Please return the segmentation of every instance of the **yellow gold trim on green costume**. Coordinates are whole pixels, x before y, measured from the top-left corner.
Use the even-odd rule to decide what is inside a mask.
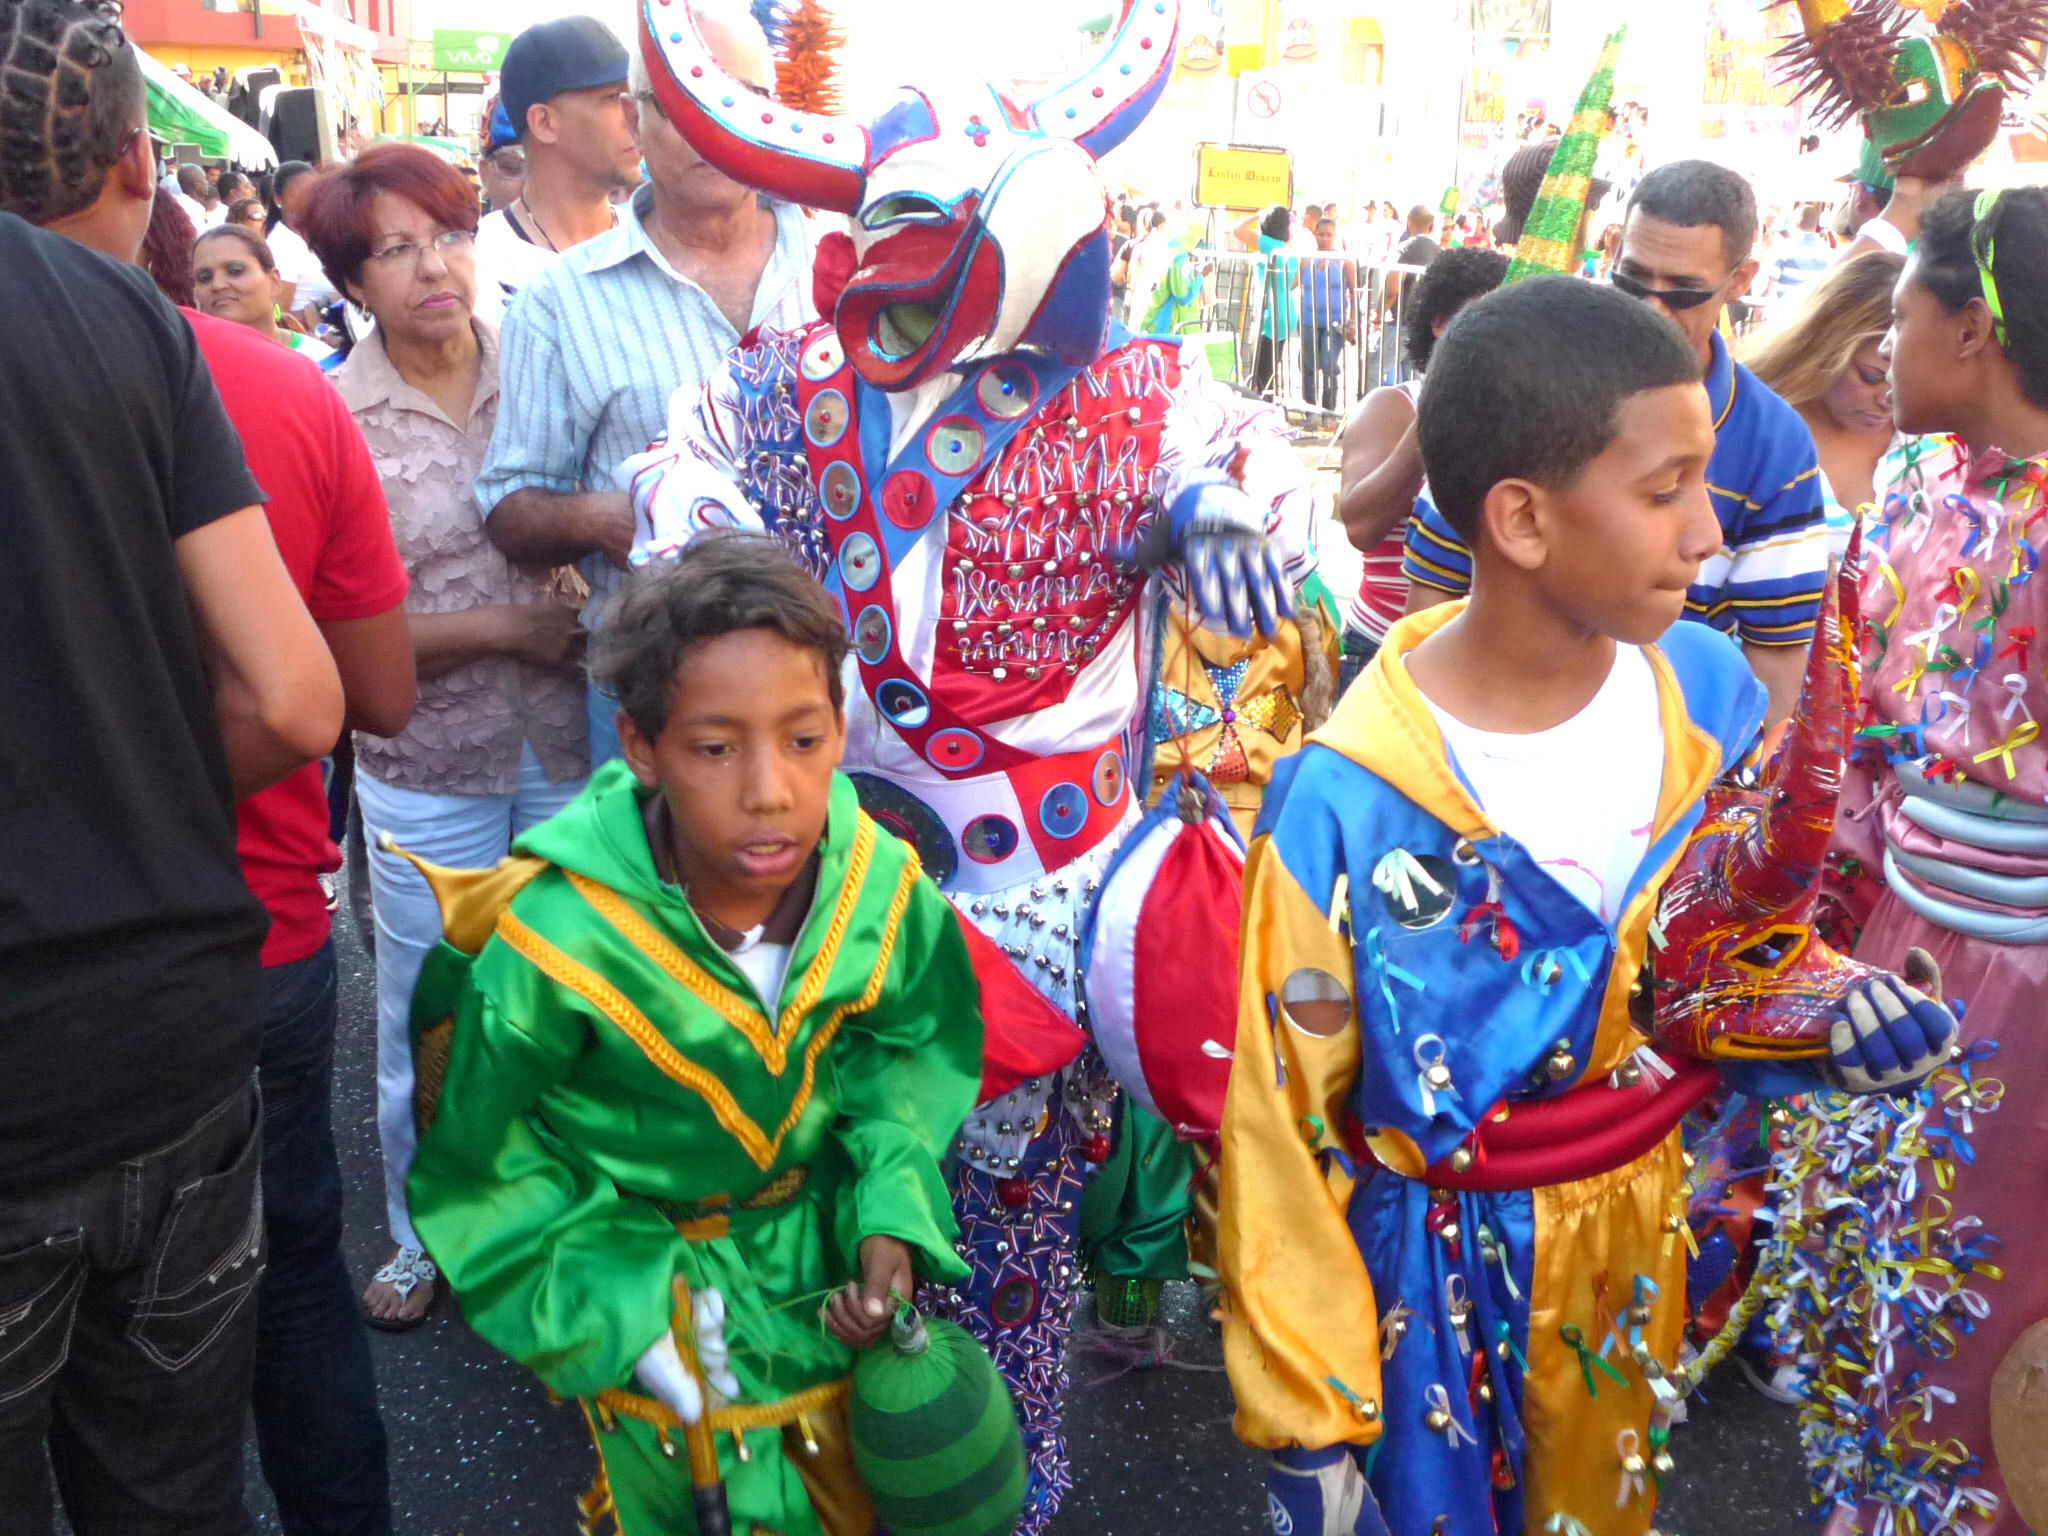
[[[702,1097],[717,1119],[764,1172],[774,1165],[786,1136],[800,1120],[813,1094],[818,1059],[836,1036],[846,1016],[873,1007],[883,990],[903,915],[921,872],[914,858],[905,864],[880,937],[873,976],[861,996],[835,1009],[805,1048],[802,1076],[787,1113],[771,1140],[747,1114],[717,1077],[681,1053],[621,990],[532,930],[508,908],[500,917],[497,934],[515,951],[552,980],[584,999],[624,1032],[663,1074]],[[594,883],[584,892],[583,882],[576,887],[588,900],[592,894],[613,895]],[[869,822],[865,847],[871,851],[875,834]]]
[[[617,892],[570,869],[563,872],[579,895],[646,958],[746,1036],[771,1072],[780,1077],[787,1065],[789,1048],[827,981],[861,891],[878,834],[877,826],[863,813],[859,817],[846,875],[821,948],[807,969],[799,991],[782,1014],[779,1028],[771,1029],[768,1017],[748,998],[720,982],[631,907]]]
[[[903,914],[921,873],[914,858],[905,865],[885,921],[873,973],[867,990],[858,998],[835,1009],[806,1049],[803,1076],[788,1114],[776,1132],[776,1148],[801,1117],[812,1095],[817,1060],[835,1037],[847,1015],[872,1008],[884,988]]]
[[[780,1074],[786,1049],[778,1049],[765,1015],[746,998],[717,980],[631,908],[617,892],[572,870],[564,869],[565,876],[577,893],[635,948],[699,1000],[743,1033],[774,1072]]]
[[[849,1393],[850,1376],[812,1387],[769,1403],[734,1403],[710,1410],[706,1418],[712,1432],[742,1433],[794,1424],[799,1416],[817,1413],[844,1402]],[[621,1417],[631,1418],[664,1430],[681,1431],[683,1423],[664,1402],[617,1388],[604,1390],[596,1399],[598,1406]]]
[[[803,1017],[814,1007],[824,987],[842,943],[871,862],[878,831],[877,826],[863,811],[857,814],[855,837],[839,898],[821,947],[805,974],[799,990],[781,1017],[777,1041],[783,1051],[794,1037]]]
[[[722,1126],[739,1141],[752,1160],[764,1170],[773,1165],[781,1137],[772,1144],[744,1112],[716,1076],[683,1056],[630,1000],[611,983],[543,938],[508,909],[500,917],[497,934],[514,950],[552,980],[585,999],[622,1030],[663,1074],[702,1096]]]

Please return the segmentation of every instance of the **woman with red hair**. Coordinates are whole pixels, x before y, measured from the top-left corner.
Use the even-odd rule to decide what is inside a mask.
[[[513,565],[490,543],[471,489],[494,430],[499,395],[497,334],[474,316],[477,192],[454,167],[417,145],[375,145],[313,187],[304,214],[305,235],[334,287],[375,318],[375,328],[332,375],[369,445],[384,484],[399,550],[412,579],[407,611],[419,682],[418,706],[399,737],[356,736],[357,794],[372,847],[384,839],[437,864],[482,868],[505,856],[513,837],[559,810],[580,790],[589,772],[580,628],[575,597],[560,571]],[[380,849],[369,856],[377,932],[379,1121],[394,1258],[373,1277],[362,1303],[373,1326],[400,1331],[425,1321],[438,1277],[409,1221],[405,1184],[416,1143],[408,1019],[411,995],[424,957],[441,936],[438,908],[422,878],[401,859]]]

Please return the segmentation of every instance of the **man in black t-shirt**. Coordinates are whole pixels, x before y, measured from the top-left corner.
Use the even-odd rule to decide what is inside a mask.
[[[240,1530],[240,1460],[262,1259],[254,1069],[261,1032],[263,910],[244,885],[235,852],[234,802],[330,747],[343,718],[339,679],[271,541],[255,485],[188,326],[139,269],[94,253],[62,233],[126,254],[139,250],[154,190],[140,69],[105,0],[0,6],[0,117],[10,125],[0,181],[0,533],[9,554],[9,591],[0,611],[0,1209],[0,1530],[25,1529],[45,1500],[44,1443],[74,1532]]]

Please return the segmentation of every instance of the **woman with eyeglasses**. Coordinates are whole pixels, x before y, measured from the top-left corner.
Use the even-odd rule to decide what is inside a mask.
[[[196,309],[253,329],[273,341],[325,366],[334,349],[306,334],[283,312],[282,303],[288,286],[280,274],[268,243],[259,235],[234,222],[226,222],[202,234],[190,248],[190,276]]]
[[[1901,256],[1876,251],[1835,264],[1804,294],[1791,315],[1758,337],[1746,348],[1742,360],[1758,379],[1798,411],[1812,433],[1818,454],[1831,560],[1841,560],[1859,508],[1876,515],[1876,470],[1894,441],[1891,385],[1881,345],[1892,322],[1892,293],[1905,262]]]
[[[441,865],[476,869],[504,857],[514,837],[566,805],[588,778],[589,764],[578,603],[564,572],[511,564],[492,546],[471,490],[495,426],[499,394],[497,334],[472,314],[477,196],[459,172],[423,147],[396,144],[375,146],[315,186],[305,209],[308,240],[336,288],[375,318],[375,328],[332,375],[376,459],[411,588],[407,608],[419,682],[417,709],[403,734],[389,739],[356,734],[357,796],[372,846],[387,836],[405,851]],[[413,866],[381,849],[369,855],[377,937],[379,1127],[394,1255],[364,1291],[363,1310],[374,1327],[402,1331],[425,1321],[438,1277],[407,1215],[405,1183],[415,1147],[408,1009],[420,966],[440,935],[438,906]]]
[[[2048,575],[2037,568],[2048,534],[2048,190],[2026,187],[1993,194],[1953,193],[1931,208],[1897,287],[1886,349],[1897,429],[1908,436],[1878,472],[1884,510],[1865,536],[1863,725],[1843,796],[1829,878],[1857,959],[1925,977],[1961,1014],[1960,1056],[1913,1096],[1816,1105],[1779,1158],[1775,1178],[1790,1189],[1774,1249],[1788,1345],[1814,1370],[1801,1429],[1817,1497],[1837,1505],[1830,1531],[1944,1530],[2003,1536],[2048,1529],[2048,1489],[2039,1439],[1999,1437],[1993,1378],[2028,1328],[2048,1317],[2048,1167],[2041,1150],[2048,1106],[2048,723]],[[2006,1375],[2004,1412],[2022,1413],[2026,1379],[2048,1365],[2039,1335]]]

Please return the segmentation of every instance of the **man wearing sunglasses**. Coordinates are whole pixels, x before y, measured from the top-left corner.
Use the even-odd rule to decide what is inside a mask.
[[[1770,721],[1782,720],[1795,705],[1826,577],[1827,547],[1816,452],[1809,432],[1796,412],[1734,360],[1719,328],[1727,303],[1747,293],[1760,265],[1753,253],[1758,224],[1754,191],[1740,174],[1710,162],[1688,159],[1660,167],[1643,178],[1631,199],[1611,283],[1659,311],[1687,337],[1700,360],[1715,422],[1716,448],[1706,477],[1725,540],[1722,550],[1706,561],[1688,594],[1686,617],[1735,636],[1770,695]],[[1410,612],[1462,594],[1470,586],[1470,553],[1424,495],[1409,526],[1405,570],[1411,582]]]

